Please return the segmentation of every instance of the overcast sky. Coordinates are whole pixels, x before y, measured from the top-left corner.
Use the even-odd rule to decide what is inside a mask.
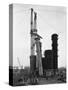
[[[61,7],[47,6],[26,5],[18,4],[14,4],[13,7],[13,66],[19,66],[19,64],[17,58],[18,56],[19,58],[19,62],[20,60],[21,65],[25,66],[29,66],[30,64],[30,21],[31,13],[30,9],[33,8],[35,12],[36,10],[37,14],[37,28],[39,35],[40,35],[44,38],[41,40],[42,44],[42,54],[43,56],[44,50],[52,49],[52,45],[51,36],[53,33],[57,33],[59,35],[58,38],[58,65],[59,67],[66,66],[66,9],[65,7]]]

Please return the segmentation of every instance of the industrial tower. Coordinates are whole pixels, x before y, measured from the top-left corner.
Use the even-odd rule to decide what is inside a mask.
[[[41,58],[42,60],[41,48],[41,44],[40,40],[42,37],[41,36],[37,34],[37,13],[33,11],[32,7],[31,10],[31,33],[30,31],[31,37],[31,51],[30,62],[30,66],[32,73],[34,69],[33,65],[36,66],[36,71],[37,69],[40,76],[43,75],[42,65],[42,61]],[[35,54],[36,52],[36,57],[35,58]],[[36,51],[35,50],[36,47]]]
[[[53,57],[53,69],[56,69],[54,70],[58,69],[58,35],[57,34],[53,34],[52,37],[52,45]]]

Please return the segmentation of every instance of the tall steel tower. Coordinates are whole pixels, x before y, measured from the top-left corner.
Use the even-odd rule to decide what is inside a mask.
[[[34,58],[35,60],[35,49],[36,47],[36,69],[38,69],[39,75],[43,75],[42,64],[41,58],[42,60],[41,56],[42,57],[41,53],[40,42],[40,38],[43,38],[41,36],[37,34],[37,13],[33,11],[32,7],[31,9],[31,34],[30,32],[31,36],[31,55],[30,62],[32,63],[35,62]],[[33,68],[32,64],[31,65]],[[33,70],[32,67],[31,69]],[[33,62],[32,62],[32,61],[33,61]]]

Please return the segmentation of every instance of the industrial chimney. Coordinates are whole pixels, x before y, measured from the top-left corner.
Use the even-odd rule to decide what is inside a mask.
[[[58,69],[58,35],[57,34],[53,34],[52,37],[52,45],[53,57],[53,69],[56,70]]]

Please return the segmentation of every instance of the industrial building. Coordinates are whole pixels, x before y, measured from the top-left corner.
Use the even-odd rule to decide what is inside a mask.
[[[38,71],[38,75],[43,76],[43,73],[48,70],[57,70],[58,68],[58,35],[57,34],[53,34],[51,38],[52,40],[52,50],[45,50],[44,53],[44,57],[42,57],[42,48],[41,50],[42,46],[42,42],[41,44],[40,39],[42,39],[42,38],[37,32],[37,13],[35,12],[34,11],[31,7],[31,29],[30,33],[31,37],[31,49],[30,64],[30,69],[31,73],[33,73],[37,71]]]
[[[52,37],[52,50],[45,50],[44,53],[44,57],[42,57],[42,61],[43,71],[44,72],[47,70],[53,70],[54,71],[58,69],[58,35],[57,34],[53,34]]]
[[[53,55],[52,50],[45,50],[44,55],[43,59],[42,57],[42,62],[43,70],[53,69],[53,57],[52,53]]]

